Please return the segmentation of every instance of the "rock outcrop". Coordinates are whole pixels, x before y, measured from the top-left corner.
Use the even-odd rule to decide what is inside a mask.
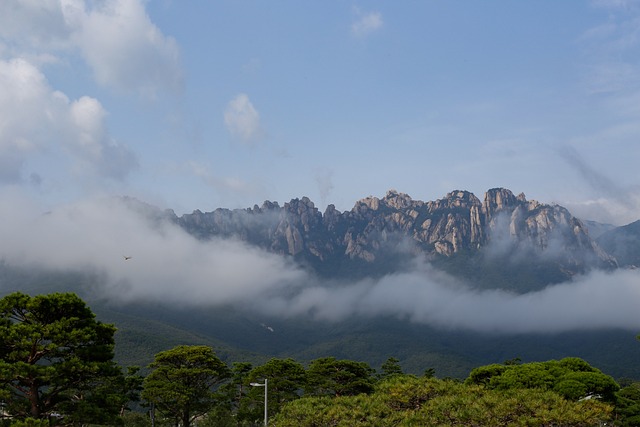
[[[358,275],[366,275],[376,271],[384,273],[397,270],[407,255],[423,257],[428,260],[481,255],[487,259],[513,259],[516,254],[544,261],[560,270],[564,278],[595,268],[615,268],[616,260],[601,249],[589,235],[584,225],[561,206],[542,204],[534,200],[528,201],[524,194],[515,195],[507,189],[495,188],[486,192],[482,201],[468,191],[453,191],[441,199],[427,202],[412,199],[409,195],[391,190],[382,198],[371,196],[358,201],[350,211],[340,212],[330,204],[322,215],[309,198],[294,199],[280,207],[278,203],[266,201],[262,206],[243,210],[218,209],[208,213],[196,211],[173,220],[198,238],[233,237],[241,239],[275,253],[290,256],[320,273],[331,276],[356,271]]]

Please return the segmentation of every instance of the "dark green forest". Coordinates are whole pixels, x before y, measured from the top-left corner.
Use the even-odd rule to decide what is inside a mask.
[[[55,293],[32,296],[17,291],[0,299],[0,394],[2,425],[9,426],[101,425],[137,426],[258,426],[267,423],[274,426],[408,426],[423,425],[446,426],[563,426],[640,425],[640,382],[622,378],[616,379],[580,358],[575,357],[524,363],[517,358],[474,368],[462,378],[438,377],[432,367],[425,365],[419,374],[406,373],[398,358],[391,356],[375,368],[365,362],[330,356],[318,357],[304,364],[292,358],[274,358],[258,363],[244,359],[222,359],[214,345],[207,343],[180,344],[159,350],[151,362],[143,366],[124,365],[115,361],[117,325],[101,322],[80,297],[73,293]]]

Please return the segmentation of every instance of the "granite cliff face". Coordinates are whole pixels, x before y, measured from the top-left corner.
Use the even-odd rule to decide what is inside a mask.
[[[282,206],[274,202],[264,202],[262,206],[241,210],[218,209],[208,213],[197,211],[173,219],[184,229],[202,239],[233,236],[278,254],[288,255],[324,276],[362,276],[382,274],[400,270],[406,262],[416,256],[453,271],[457,270],[461,261],[470,261],[471,269],[495,263],[491,275],[502,269],[506,275],[512,269],[504,267],[506,262],[515,269],[534,263],[538,269],[557,269],[553,274],[544,274],[539,286],[565,279],[593,268],[616,268],[616,260],[601,249],[589,235],[584,225],[561,206],[528,201],[523,194],[517,196],[507,189],[497,188],[486,192],[482,201],[468,191],[453,191],[441,199],[427,202],[413,199],[406,194],[391,190],[382,198],[368,197],[358,201],[350,211],[340,212],[331,204],[322,214],[307,197],[292,200]],[[473,271],[467,271],[467,276],[473,276]]]

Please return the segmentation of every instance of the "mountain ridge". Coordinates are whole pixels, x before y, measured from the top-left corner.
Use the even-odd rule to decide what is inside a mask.
[[[410,257],[419,257],[446,268],[448,264],[467,261],[483,264],[496,263],[495,275],[500,264],[509,266],[498,282],[504,281],[514,268],[522,268],[527,263],[535,262],[554,272],[539,278],[532,277],[524,290],[540,289],[550,284],[561,282],[594,269],[614,269],[618,267],[616,259],[601,248],[589,234],[587,227],[564,207],[527,200],[523,193],[516,195],[504,187],[487,190],[482,201],[471,192],[456,190],[437,200],[425,202],[413,199],[407,194],[390,189],[383,198],[371,196],[356,201],[352,210],[340,212],[331,203],[322,214],[308,197],[295,198],[281,206],[276,202],[266,201],[259,207],[232,210],[221,208],[205,213],[198,210],[179,217],[171,212],[170,219],[191,234],[201,239],[234,237],[273,253],[289,256],[319,275],[327,277],[356,277],[377,276],[401,271]]]

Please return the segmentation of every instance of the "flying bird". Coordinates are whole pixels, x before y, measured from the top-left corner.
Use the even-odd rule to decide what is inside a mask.
[[[123,255],[124,260],[126,261],[131,259],[133,257],[131,256],[125,256]]]

